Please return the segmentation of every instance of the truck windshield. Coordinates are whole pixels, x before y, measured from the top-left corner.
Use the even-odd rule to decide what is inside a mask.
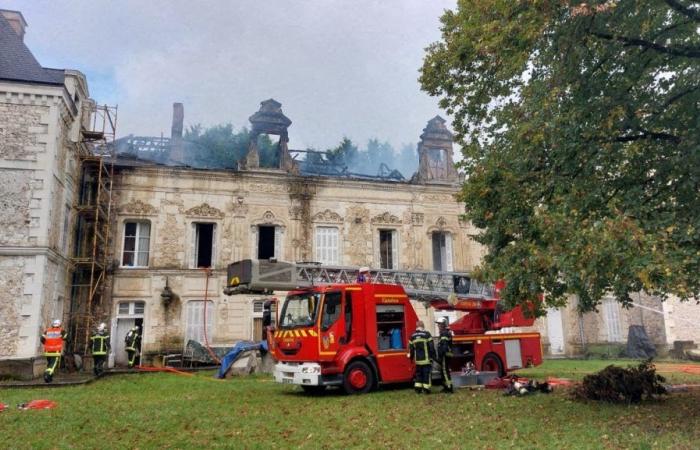
[[[288,296],[285,301],[280,319],[280,328],[289,328],[307,326],[312,326],[315,322],[318,308],[321,298],[321,294],[317,293],[306,293],[302,294],[297,294]]]

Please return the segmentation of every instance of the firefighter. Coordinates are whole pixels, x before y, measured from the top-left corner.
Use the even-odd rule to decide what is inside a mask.
[[[137,359],[139,355],[140,343],[141,339],[140,330],[139,326],[135,326],[130,329],[125,338],[125,349],[127,353],[128,357],[128,368],[133,368]]]
[[[104,370],[104,364],[110,349],[110,335],[106,331],[106,323],[100,323],[95,334],[91,337],[93,361],[93,370],[95,376],[100,376]]]
[[[360,267],[359,272],[357,278],[357,283],[371,283],[371,276],[369,267]]]
[[[432,362],[435,358],[435,351],[431,334],[425,329],[423,322],[419,320],[416,324],[416,331],[410,336],[409,347],[410,351],[408,355],[416,364],[414,386],[417,393],[431,394],[431,380]]]
[[[57,319],[52,321],[52,326],[47,329],[42,335],[40,339],[42,344],[44,345],[44,355],[47,360],[47,367],[44,373],[44,380],[47,384],[51,382],[56,370],[59,366],[62,353],[67,336],[66,332],[62,328],[62,324],[60,320]]]
[[[439,329],[439,337],[437,353],[438,355],[438,360],[441,366],[441,379],[444,393],[453,393],[453,386],[450,371],[450,365],[453,354],[452,347],[452,332],[448,327],[448,321],[446,317],[444,317],[436,321]]]

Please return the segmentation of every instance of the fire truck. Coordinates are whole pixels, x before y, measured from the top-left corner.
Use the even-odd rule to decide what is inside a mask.
[[[307,392],[319,392],[330,386],[339,386],[349,393],[366,393],[381,384],[406,383],[412,380],[415,367],[408,355],[408,340],[415,329],[418,316],[410,300],[417,301],[438,311],[458,311],[463,315],[448,326],[453,331],[454,353],[451,371],[459,371],[466,367],[481,371],[496,372],[500,377],[511,370],[542,364],[542,353],[539,332],[502,332],[509,327],[531,326],[535,320],[518,307],[502,312],[497,295],[503,284],[491,286],[477,282],[466,273],[419,271],[371,270],[369,280],[357,283],[358,268],[324,266],[314,263],[291,263],[272,260],[242,260],[229,265],[225,295],[246,294],[271,294],[275,291],[287,291],[286,297],[278,309],[278,321],[266,333],[269,348],[277,362],[273,373],[277,382],[299,385]]]

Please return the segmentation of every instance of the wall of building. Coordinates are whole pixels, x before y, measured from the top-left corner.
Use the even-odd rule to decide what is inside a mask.
[[[0,236],[0,290],[1,294],[0,332],[3,342],[0,360],[42,360],[39,337],[43,329],[52,318],[61,318],[68,298],[68,254],[72,216],[70,209],[78,176],[77,148],[75,144],[80,124],[80,104],[87,96],[83,75],[67,74],[65,86],[36,85],[6,82],[0,83],[0,227],[4,231]],[[39,370],[30,364],[27,370],[35,372]],[[7,365],[0,362],[0,371]]]
[[[115,256],[121,258],[125,222],[136,220],[149,221],[151,230],[148,268],[120,268],[115,271],[112,298],[115,313],[120,302],[145,301],[143,346],[145,352],[160,352],[183,347],[187,303],[204,299],[206,278],[202,269],[193,269],[193,222],[211,222],[216,224],[214,271],[208,283],[207,298],[213,301],[214,325],[212,340],[215,344],[230,344],[237,339],[252,339],[252,303],[255,297],[245,296],[226,297],[222,295],[227,264],[237,260],[256,257],[257,225],[275,225],[281,228],[281,261],[309,261],[315,259],[314,229],[319,226],[337,227],[339,231],[340,265],[379,267],[378,237],[380,229],[397,230],[399,269],[432,269],[432,231],[445,231],[453,235],[453,266],[455,271],[471,269],[481,258],[482,248],[468,237],[475,231],[459,218],[462,208],[454,198],[457,187],[446,185],[411,185],[401,183],[294,177],[278,171],[222,172],[151,168],[122,169],[115,181]],[[180,299],[165,308],[160,296],[166,281]],[[427,320],[432,320],[432,315],[421,306],[418,312]]]

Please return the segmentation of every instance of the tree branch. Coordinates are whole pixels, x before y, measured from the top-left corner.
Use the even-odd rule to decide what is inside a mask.
[[[630,142],[648,139],[652,139],[663,140],[671,141],[679,144],[680,140],[677,136],[666,133],[645,132],[637,135],[625,136],[619,136],[614,139],[615,142]]]
[[[654,42],[649,41],[639,38],[633,38],[622,36],[618,36],[607,33],[591,31],[591,35],[607,40],[611,40],[621,42],[626,45],[637,46],[647,49],[652,49],[662,53],[683,57],[696,58],[700,58],[700,49],[690,47],[667,47]]]
[[[700,21],[700,12],[696,10],[690,8],[683,5],[677,0],[665,0],[665,4],[666,3],[674,10],[679,13],[696,21]]]

